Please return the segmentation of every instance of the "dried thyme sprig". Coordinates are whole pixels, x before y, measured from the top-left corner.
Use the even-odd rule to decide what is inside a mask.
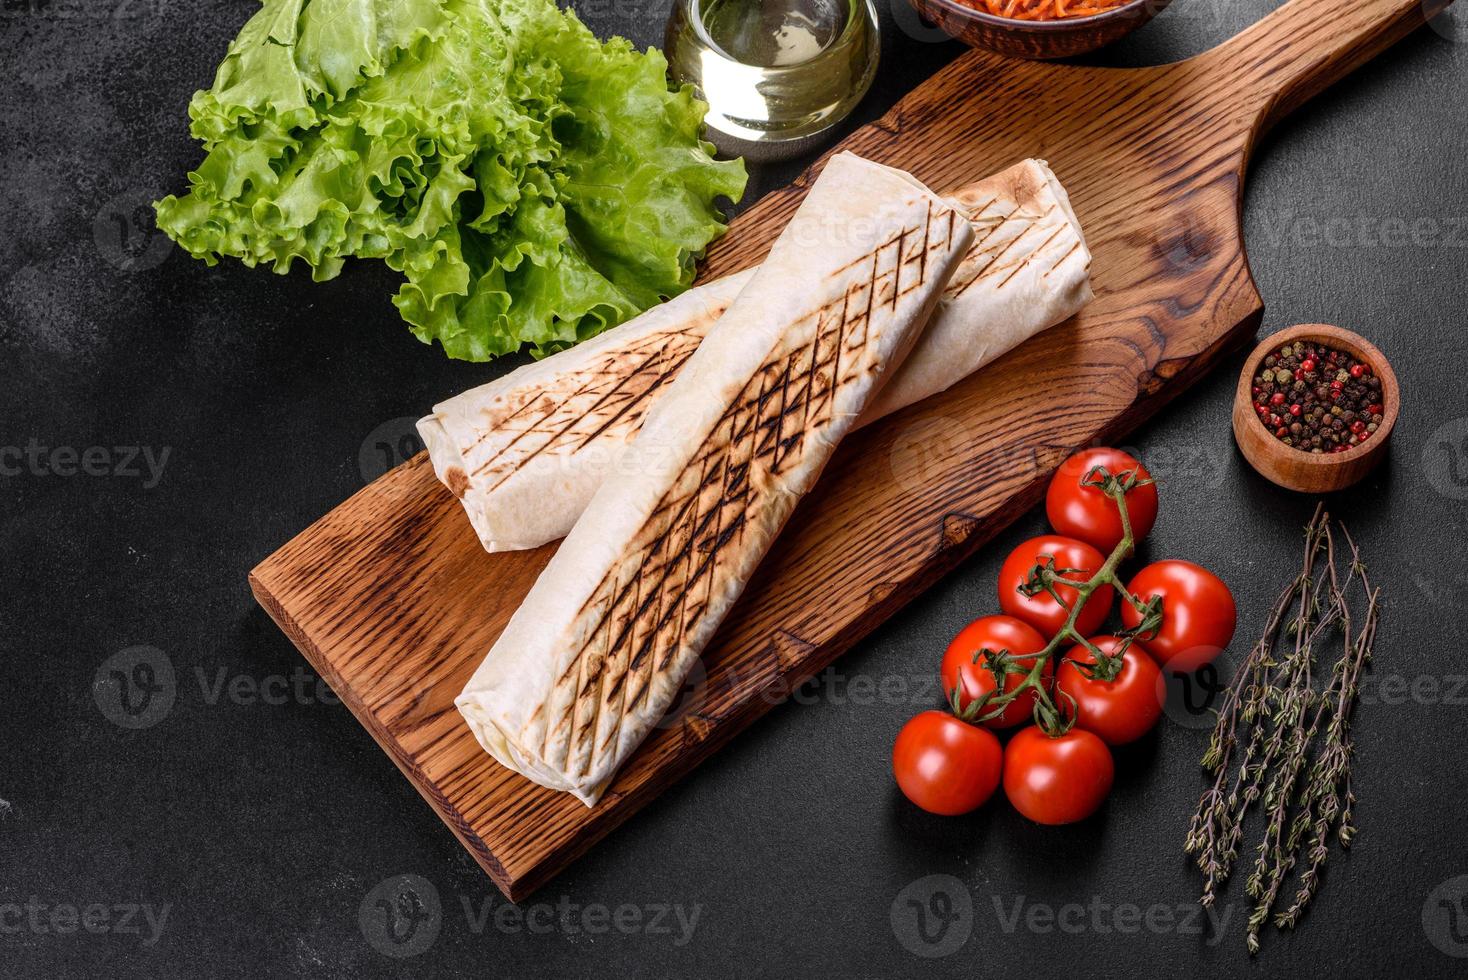
[[[1355,832],[1350,808],[1355,799],[1350,789],[1349,766],[1352,749],[1349,727],[1362,672],[1369,662],[1379,620],[1379,591],[1372,588],[1354,542],[1342,528],[1352,553],[1352,573],[1358,575],[1369,599],[1360,630],[1353,635],[1349,607],[1344,608],[1344,654],[1337,663],[1327,695],[1332,712],[1324,744],[1307,780],[1302,809],[1288,845],[1295,850],[1307,829],[1312,833],[1304,852],[1309,857],[1292,905],[1273,920],[1278,928],[1292,928],[1319,886],[1319,873],[1327,857],[1330,832],[1339,817],[1337,839],[1343,848],[1349,848]]]
[[[1212,784],[1202,795],[1185,843],[1204,874],[1201,904],[1211,905],[1230,874],[1244,836],[1245,820],[1254,803],[1262,801],[1265,827],[1245,889],[1256,903],[1249,919],[1246,943],[1251,953],[1258,952],[1260,931],[1272,919],[1278,928],[1292,928],[1317,892],[1333,829],[1342,847],[1348,847],[1354,834],[1350,772],[1352,749],[1350,725],[1362,674],[1370,660],[1379,624],[1379,591],[1371,587],[1355,541],[1341,528],[1351,555],[1346,575],[1339,572],[1334,532],[1328,515],[1319,507],[1305,531],[1305,550],[1301,571],[1276,600],[1262,636],[1226,690],[1203,766],[1214,775]],[[1342,650],[1321,690],[1315,686],[1315,667],[1323,649],[1339,634]],[[1297,866],[1300,870],[1292,904],[1283,913],[1273,911]],[[1365,594],[1366,608],[1357,625],[1352,607],[1353,590]],[[1278,646],[1291,640],[1293,647],[1277,653]]]
[[[1315,564],[1325,542],[1323,512],[1319,507],[1306,532],[1306,549],[1302,570],[1278,598],[1262,635],[1226,690],[1217,721],[1202,766],[1215,773],[1214,785],[1204,793],[1191,824],[1185,851],[1198,854],[1198,864],[1206,876],[1201,901],[1205,907],[1212,905],[1217,887],[1227,881],[1242,835],[1243,818],[1259,794],[1258,782],[1267,764],[1254,761],[1264,745],[1267,733],[1264,725],[1255,724],[1268,710],[1266,702],[1269,695],[1268,673],[1275,665],[1274,644],[1286,617],[1296,602],[1306,604]],[[1236,769],[1231,765],[1238,743],[1239,727],[1242,722],[1248,733],[1242,758]]]

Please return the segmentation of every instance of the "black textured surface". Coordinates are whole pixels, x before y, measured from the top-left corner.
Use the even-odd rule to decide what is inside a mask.
[[[895,793],[886,762],[896,728],[933,698],[925,685],[952,633],[990,610],[1001,556],[1044,521],[1034,513],[840,661],[835,671],[766,718],[533,898],[519,918],[361,727],[306,674],[304,662],[248,595],[247,569],[373,475],[372,433],[398,434],[431,403],[503,369],[452,363],[412,339],[388,302],[394,276],[381,266],[352,266],[332,283],[193,262],[152,233],[143,204],[181,186],[198,157],[183,110],[254,5],[238,2],[13,0],[0,13],[0,360],[0,677],[0,974],[6,977],[817,976],[1462,975],[1468,950],[1468,851],[1463,836],[1468,777],[1458,750],[1468,711],[1461,647],[1468,582],[1461,560],[1468,507],[1468,334],[1462,329],[1467,258],[1468,9],[1411,38],[1288,120],[1254,160],[1245,225],[1270,331],[1297,321],[1333,321],[1364,332],[1392,357],[1406,395],[1388,466],[1331,504],[1354,528],[1388,593],[1377,667],[1358,721],[1358,846],[1332,858],[1322,894],[1296,935],[1269,935],[1257,961],[1242,952],[1243,889],[1228,889],[1223,935],[1196,934],[1189,919],[1199,880],[1179,851],[1198,790],[1203,734],[1184,714],[1120,757],[1118,785],[1101,818],[1059,832],[1028,825],[1001,800],[969,818],[942,820],[919,814]],[[1246,644],[1297,555],[1296,533],[1314,503],[1266,485],[1240,461],[1227,428],[1237,357],[1130,440],[1162,481],[1163,513],[1146,553],[1190,557],[1215,569],[1236,589]],[[1271,0],[1182,0],[1102,62],[1152,64],[1201,51],[1259,17]],[[172,665],[174,700],[152,727],[132,731],[109,721],[92,692],[109,659],[142,644]],[[399,962],[361,926],[386,880],[405,873],[440,907]],[[884,9],[887,58],[860,116],[870,119],[959,50],[907,36]],[[906,899],[940,890],[972,908],[931,947],[909,938]],[[658,41],[664,4],[631,0],[585,11],[595,30]],[[789,179],[800,163],[757,173],[750,198]],[[1046,929],[1045,912],[1083,905]],[[68,476],[68,450],[88,465]]]

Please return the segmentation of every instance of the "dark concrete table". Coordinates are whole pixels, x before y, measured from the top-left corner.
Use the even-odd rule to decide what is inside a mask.
[[[1468,9],[1448,15],[1306,108],[1259,149],[1247,199],[1247,239],[1272,330],[1297,321],[1338,322],[1371,336],[1394,360],[1407,405],[1386,467],[1330,504],[1355,530],[1387,591],[1383,638],[1357,726],[1358,845],[1331,858],[1323,891],[1296,935],[1269,935],[1257,961],[1242,951],[1243,889],[1226,892],[1221,936],[1196,914],[1197,877],[1180,852],[1204,740],[1199,717],[1173,712],[1153,737],[1119,755],[1119,781],[1102,817],[1059,833],[1027,824],[1002,801],[967,819],[926,818],[896,794],[887,755],[899,724],[933,699],[925,683],[953,632],[992,608],[1000,558],[1044,522],[1033,513],[516,911],[504,902],[463,849],[250,598],[244,576],[253,564],[373,476],[371,444],[435,402],[504,368],[451,363],[411,338],[387,300],[395,277],[382,266],[355,265],[331,284],[191,261],[153,233],[145,202],[180,187],[198,156],[183,114],[252,4],[9,0],[0,15],[0,416],[0,697],[0,975],[8,977],[529,976],[785,977],[1463,974],[1468,953],[1468,772],[1460,753],[1468,718],[1465,522],[1468,518],[1468,286]],[[1297,531],[1315,504],[1256,478],[1233,449],[1227,420],[1238,357],[1131,440],[1164,483],[1162,519],[1145,553],[1191,557],[1219,571],[1237,591],[1246,647],[1297,553]],[[1270,0],[1183,0],[1100,62],[1133,65],[1177,59],[1219,42],[1274,6]],[[885,11],[885,66],[860,115],[868,120],[958,53],[897,8]],[[421,939],[403,948],[379,942],[360,923],[395,875],[418,876]],[[159,708],[126,728],[93,696],[95,679],[150,663]],[[657,42],[665,4],[634,0],[584,11],[595,30]],[[953,914],[919,938],[907,899],[949,901]],[[787,181],[803,162],[757,172],[750,197]]]

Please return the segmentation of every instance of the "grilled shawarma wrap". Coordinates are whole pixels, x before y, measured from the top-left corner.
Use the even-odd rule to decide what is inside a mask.
[[[862,425],[944,390],[993,361],[1036,334],[1069,318],[1091,301],[1090,254],[1066,192],[1045,162],[1030,159],[956,192],[950,199],[974,228],[974,240],[911,355],[858,422]]]
[[[482,744],[498,761],[540,783],[594,804],[619,767],[664,714],[688,672],[794,508],[872,397],[909,350],[972,238],[972,229],[949,205],[908,175],[845,153],[832,159],[762,265],[649,411],[642,426],[455,703]]]
[[[566,535],[640,427],[648,405],[684,364],[754,271],[749,270],[696,288],[578,346],[512,372],[502,378],[444,402],[418,424],[439,479],[459,498],[484,547],[491,552],[533,548]]]
[[[565,536],[637,430],[648,407],[753,273],[749,270],[700,286],[588,342],[444,402],[418,424],[438,476],[461,501],[484,546],[491,551],[531,548]],[[863,424],[946,389],[1042,330],[1071,316],[1091,299],[1090,255],[1063,187],[1043,161],[1028,160],[957,192],[951,200],[975,228],[975,240],[913,352],[858,422]]]

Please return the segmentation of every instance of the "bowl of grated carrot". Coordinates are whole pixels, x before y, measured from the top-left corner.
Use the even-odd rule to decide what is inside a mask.
[[[909,0],[923,17],[950,35],[974,47],[986,49],[1010,57],[1043,60],[1070,57],[1088,53],[1113,42],[1145,24],[1169,4],[1170,0]]]

